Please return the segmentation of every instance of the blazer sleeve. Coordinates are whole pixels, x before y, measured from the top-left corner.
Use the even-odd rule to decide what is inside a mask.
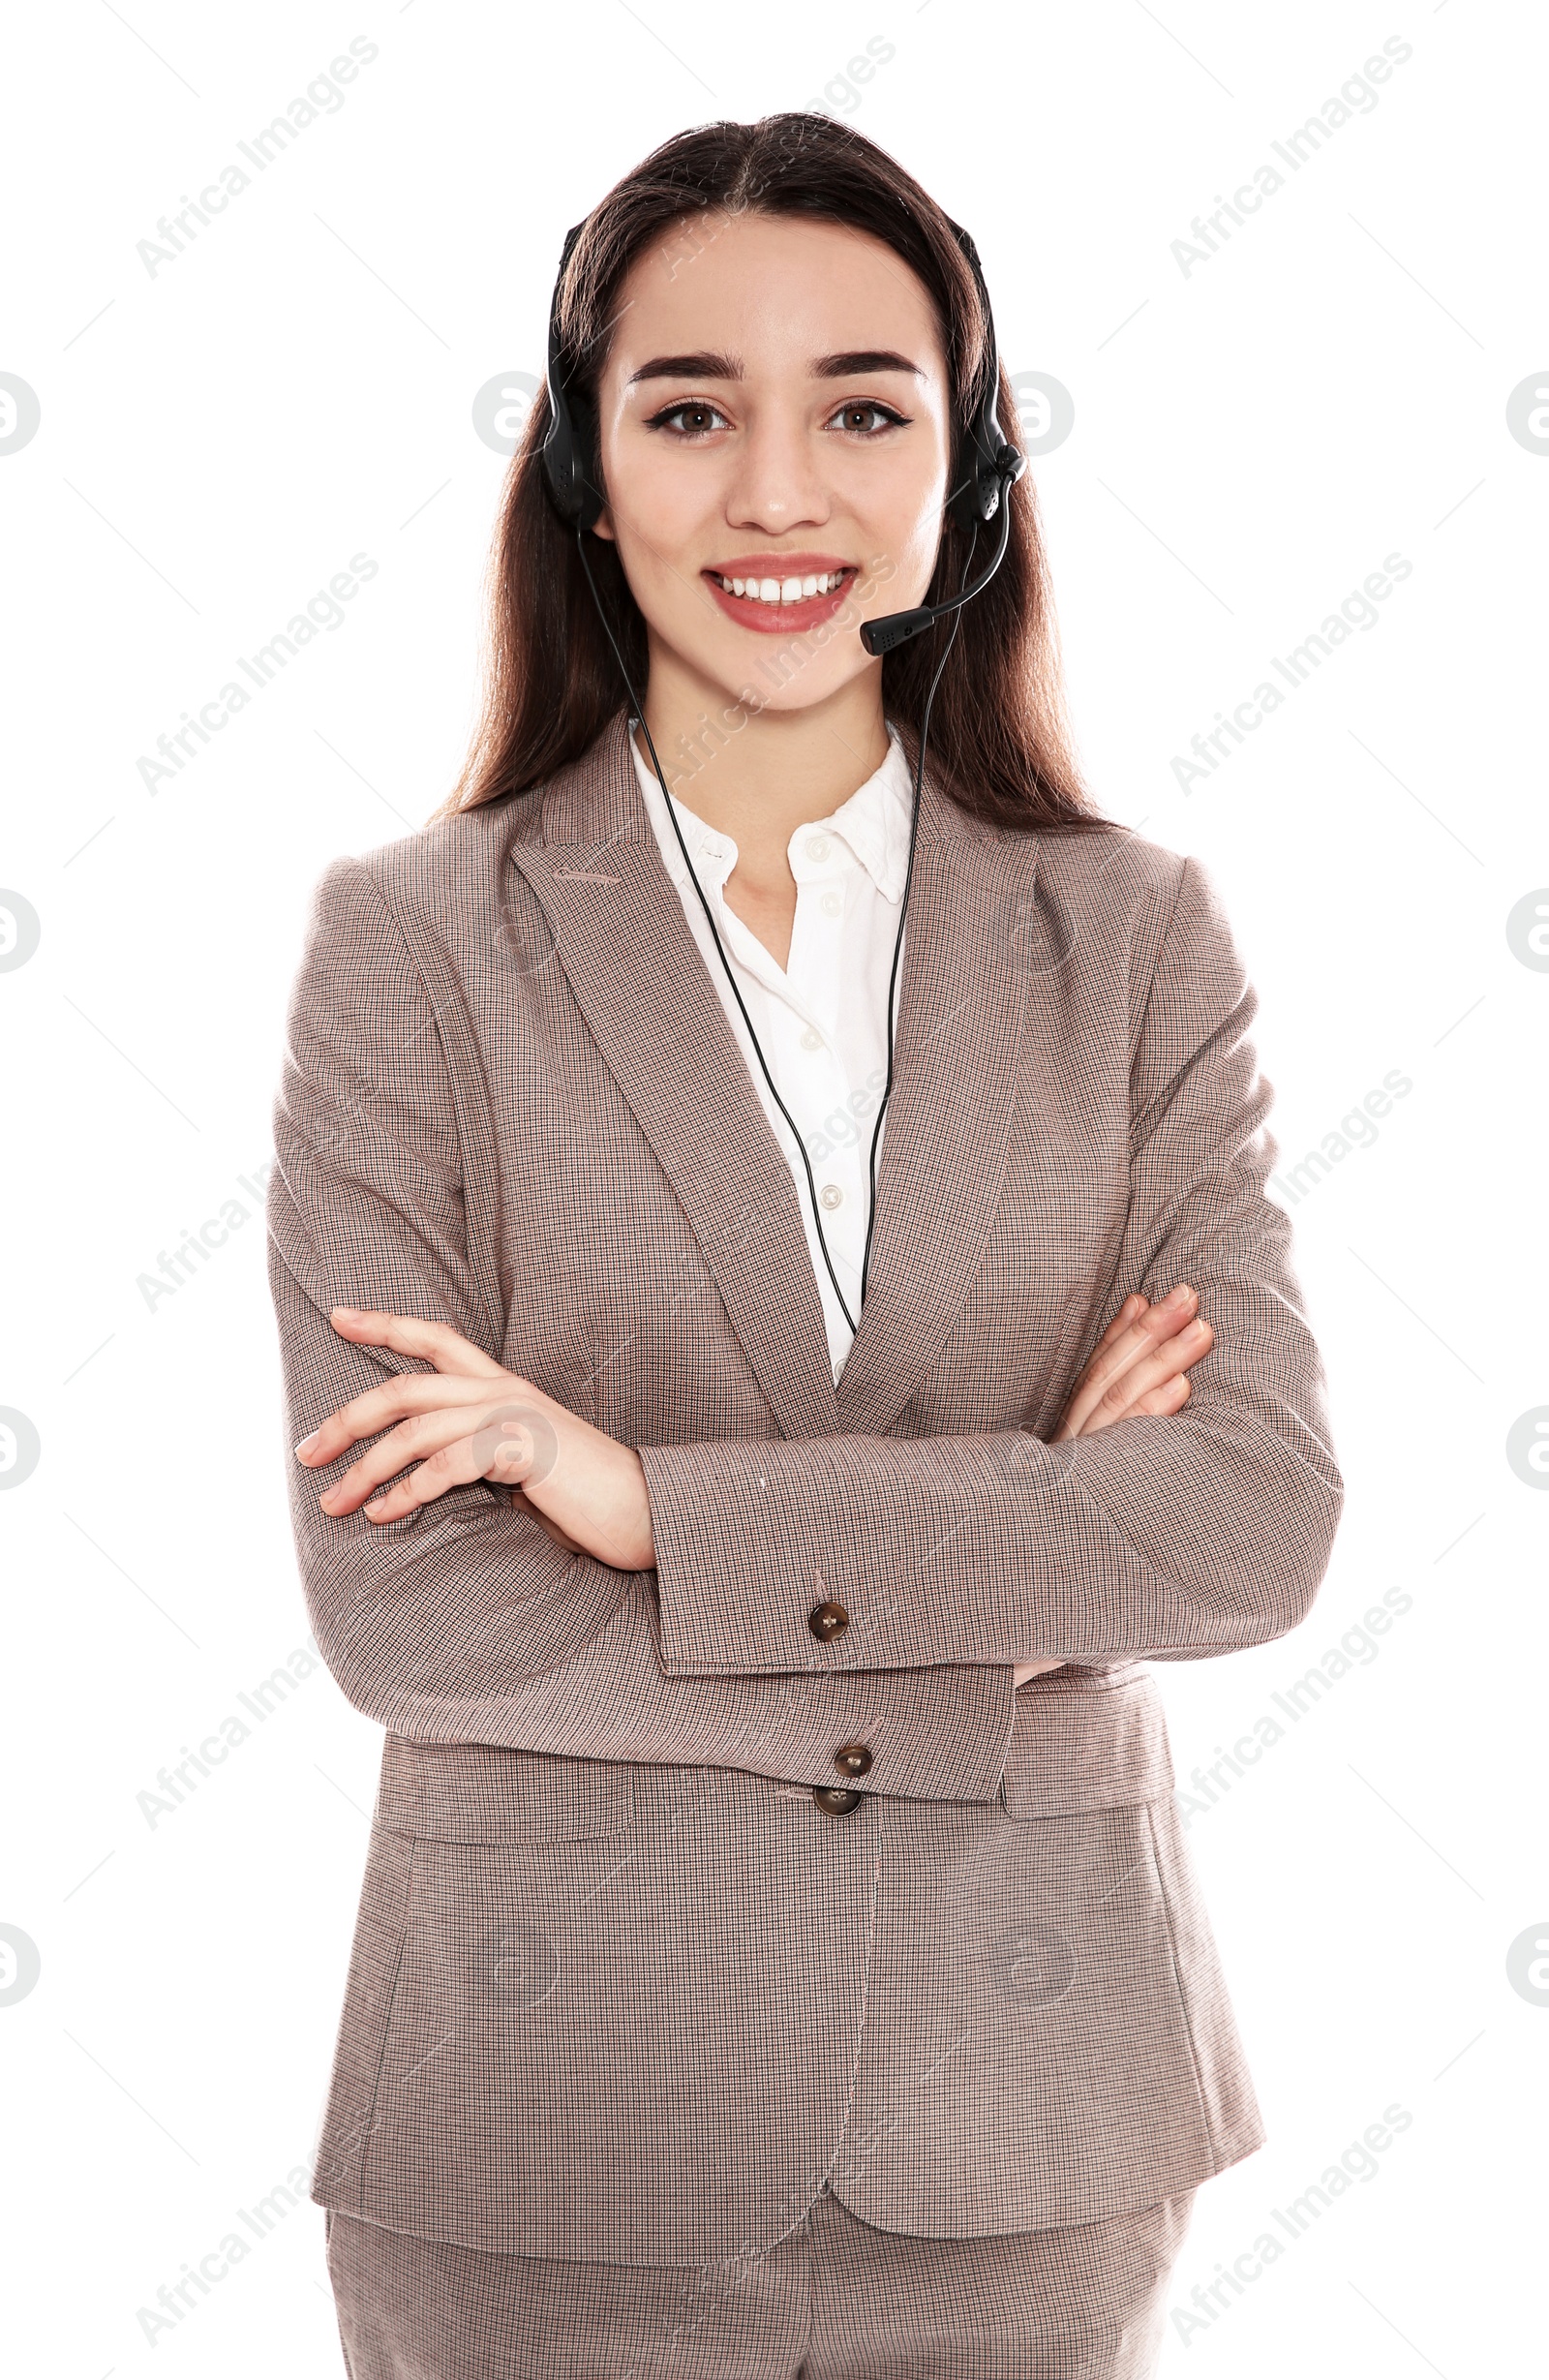
[[[471,1098],[455,1020],[435,1005],[399,926],[368,870],[347,858],[330,866],[317,888],[289,1013],[267,1196],[268,1271],[282,1352],[285,1443],[294,1538],[307,1609],[323,1657],[350,1702],[384,1728],[422,1742],[468,1741],[591,1758],[731,1766],[808,1784],[835,1781],[834,1752],[862,1737],[874,1753],[868,1787],[913,1796],[988,1801],[997,1795],[1017,1703],[1003,1667],[902,1664],[891,1674],[817,1675],[810,1633],[780,1676],[675,1677],[660,1661],[653,1574],[625,1572],[562,1548],[497,1485],[471,1482],[391,1523],[323,1513],[317,1495],[358,1455],[358,1446],[320,1471],[298,1464],[291,1449],[328,1414],[399,1370],[432,1371],[428,1362],[341,1339],[327,1318],[336,1303],[441,1320],[499,1359],[504,1322],[485,1209],[487,1165],[465,1179],[459,1099]]]
[[[1113,1300],[1137,1289],[1153,1301],[1187,1280],[1217,1333],[1209,1355],[1191,1368],[1191,1399],[1177,1415],[1127,1419],[1092,1436],[1049,1445],[1022,1430],[909,1438],[842,1434],[811,1441],[640,1448],[653,1512],[663,1663],[678,1675],[789,1667],[809,1640],[814,1571],[850,1623],[826,1648],[835,1668],[1057,1657],[1076,1663],[1210,1656],[1280,1636],[1305,1617],[1327,1565],[1344,1494],[1326,1419],[1324,1376],[1291,1266],[1290,1219],[1263,1192],[1276,1146],[1264,1124],[1272,1097],[1248,1034],[1258,1004],[1209,876],[1186,859],[1136,1040],[1131,1071],[1130,1203]],[[1105,1325],[1098,1314],[1071,1376],[1074,1386]]]

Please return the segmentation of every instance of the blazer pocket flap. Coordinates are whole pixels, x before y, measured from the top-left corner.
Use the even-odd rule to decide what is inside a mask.
[[[632,1779],[627,1765],[477,1744],[429,1745],[390,1735],[385,1738],[375,1822],[380,1828],[427,1840],[494,1845],[566,1840],[615,1834],[629,1826],[632,1818]]]
[[[1017,1693],[1017,1719],[1009,1743],[1000,1799],[1012,1816],[1030,1819],[1058,1817],[1170,1797],[1174,1779],[1161,1697],[1151,1674],[1127,1664],[1111,1671],[1066,1669],[1030,1682]]]

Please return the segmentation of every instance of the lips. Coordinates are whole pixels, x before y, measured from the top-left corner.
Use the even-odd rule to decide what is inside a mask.
[[[717,568],[707,568],[701,574],[721,611],[740,625],[760,633],[797,633],[810,628],[833,617],[840,609],[858,567],[816,554],[774,554],[737,557]]]
[[[832,593],[841,585],[845,574],[842,569],[830,572],[776,576],[731,576],[711,572],[726,592],[737,596],[771,603],[789,603]]]

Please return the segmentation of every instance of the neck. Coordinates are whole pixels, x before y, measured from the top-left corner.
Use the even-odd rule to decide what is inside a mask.
[[[826,698],[797,711],[752,710],[745,704],[727,704],[725,693],[689,672],[653,640],[644,716],[674,800],[738,844],[741,872],[789,874],[785,856],[791,836],[802,825],[831,815],[874,774],[887,756],[888,741],[882,706],[880,663]],[[647,763],[651,752],[638,738]]]

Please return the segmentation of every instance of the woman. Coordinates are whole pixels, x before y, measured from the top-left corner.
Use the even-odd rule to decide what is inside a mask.
[[[1259,2117],[1178,1827],[1151,1660],[1204,1658],[1274,1637],[1303,1617],[1326,1565],[1342,1494],[1283,1214],[1264,1199],[1269,1094],[1246,1036],[1257,1004],[1203,870],[1099,817],[1064,744],[1035,507],[987,426],[1010,417],[971,247],[909,175],[847,127],[793,115],[684,134],[625,177],[579,229],[557,290],[552,381],[513,463],[498,552],[494,680],[467,780],[427,829],[323,874],[293,1000],[271,1191],[271,1271],[297,1449],[292,1506],[308,1609],[340,1685],[388,1734],[345,2010],[314,2182],[353,2380],[401,2375],[1139,2375],[1154,2368],[1166,2282],[1197,2183],[1260,2145]],[[860,627],[970,587],[1003,547],[982,594],[875,660]]]

